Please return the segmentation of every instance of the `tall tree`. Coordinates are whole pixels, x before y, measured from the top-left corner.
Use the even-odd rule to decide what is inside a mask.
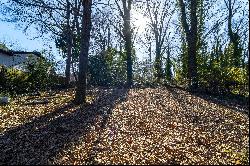
[[[198,4],[198,0],[190,0],[188,1],[190,9],[189,17],[190,19],[190,26],[188,23],[187,16],[186,5],[183,0],[179,0],[179,4],[181,17],[181,23],[185,33],[187,45],[188,47],[187,55],[188,53],[188,71],[189,87],[192,89],[194,89],[198,87],[198,83],[197,66],[197,49],[198,33],[197,8]]]
[[[169,81],[170,81],[172,77],[171,66],[170,51],[170,47],[168,44],[167,52],[166,65],[165,70],[166,80]]]
[[[93,49],[97,52],[97,55],[100,52],[105,52],[107,49],[112,47],[112,41],[111,43],[112,37],[112,31],[109,19],[110,15],[109,17],[110,14],[104,10],[104,11],[94,13],[92,22],[93,26],[92,30],[93,32],[91,37],[94,39]],[[99,10],[101,10],[100,8]]]
[[[71,17],[71,5],[69,1],[70,0],[66,0],[66,18],[67,26],[66,24],[67,28],[67,52],[66,65],[65,74],[66,78],[65,82],[66,86],[69,86],[70,82],[70,70],[72,55],[72,36],[71,21],[70,23]]]
[[[83,10],[82,19],[81,41],[79,62],[79,66],[78,79],[77,87],[75,95],[75,103],[77,104],[81,104],[86,102],[86,98],[87,80],[87,75],[88,55],[90,42],[91,22],[91,18],[92,8],[91,10],[92,4],[92,0],[83,0],[82,3]]]
[[[133,64],[132,57],[132,39],[131,20],[131,9],[133,0],[115,0],[115,2],[118,8],[120,16],[122,17],[123,21],[123,31],[121,35],[122,35],[125,42],[126,59],[127,63],[127,86],[132,86],[133,84],[133,72],[132,68]],[[118,1],[122,1],[122,5],[120,5]]]
[[[240,45],[240,37],[238,33],[239,29],[235,29],[237,30],[234,32],[232,23],[234,14],[236,13],[235,4],[236,0],[224,0],[225,3],[228,11],[228,34],[230,41],[231,46],[232,44],[233,50],[233,58],[232,56],[233,65],[236,67],[240,67],[241,63],[242,55],[242,49]]]
[[[159,0],[151,1],[147,0],[146,3],[146,12],[145,14],[149,17],[150,21],[149,23],[151,31],[153,35],[153,38],[155,42],[155,65],[154,63],[155,71],[155,78],[156,76],[158,83],[164,76],[162,67],[163,65],[162,61],[162,57],[165,52],[167,48],[168,47],[164,45],[165,43],[168,39],[170,34],[169,32],[170,26],[170,22],[174,13],[174,9],[175,10],[172,6],[172,2],[168,0],[162,1],[163,0]]]

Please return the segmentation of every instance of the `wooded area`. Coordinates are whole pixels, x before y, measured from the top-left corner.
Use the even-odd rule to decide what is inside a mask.
[[[184,87],[189,87],[190,90],[198,90],[220,94],[229,93],[244,95],[248,95],[248,66],[249,62],[248,19],[248,2],[239,0],[209,1],[198,0],[182,1],[166,1],[162,0],[146,1],[127,0],[91,1],[68,0],[64,2],[39,0],[40,1],[14,0],[3,5],[1,9],[7,20],[24,26],[25,31],[34,26],[42,36],[49,33],[55,41],[58,48],[65,59],[65,85],[69,87],[70,83],[70,76],[73,75],[77,81],[76,102],[83,103],[87,85],[101,86],[122,85],[126,82],[126,86],[152,84],[172,84]],[[141,14],[140,19],[148,19],[143,28],[143,33],[138,32],[138,26],[143,20],[133,20]],[[143,49],[142,54],[136,47]]]
[[[62,68],[45,49],[41,54],[43,58],[33,63],[24,65],[24,71],[0,66],[0,95],[13,97],[12,104],[0,106],[0,147],[1,151],[0,164],[159,164],[249,164],[249,106],[249,1],[245,0],[94,0],[10,0],[1,5],[0,11],[5,21],[18,25],[26,32],[35,27],[39,38],[47,35],[54,42],[61,58],[64,62]],[[0,49],[12,52],[5,44],[1,44]],[[59,70],[64,70],[62,75],[58,74]],[[35,145],[29,143],[36,141]],[[10,153],[8,149],[15,150]],[[58,134],[58,138],[52,134]]]

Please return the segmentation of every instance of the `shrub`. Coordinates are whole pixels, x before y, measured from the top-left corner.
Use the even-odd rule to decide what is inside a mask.
[[[28,85],[28,84],[27,80],[28,76],[26,73],[16,69],[12,68],[6,68],[2,67],[1,72],[2,80],[1,78],[0,84],[0,88],[1,92],[9,93],[12,95],[16,94],[17,93],[24,93],[28,91],[27,87]]]
[[[41,59],[37,61],[36,62],[27,64],[23,66],[23,72],[22,70],[18,70],[14,68],[9,68],[1,67],[0,72],[1,77],[0,82],[0,92],[10,93],[11,95],[20,94],[37,91],[40,90],[45,90],[51,87],[57,83],[58,83],[58,81],[57,76],[53,73],[51,72],[52,67],[53,67],[51,63],[47,62],[45,59]]]

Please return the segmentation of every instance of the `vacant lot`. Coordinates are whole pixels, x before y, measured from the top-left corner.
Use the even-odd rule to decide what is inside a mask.
[[[51,94],[45,93],[38,97],[24,96],[14,100],[11,105],[0,106],[0,164],[249,164],[249,115],[247,106],[240,106],[210,98],[199,97],[175,88],[165,88],[128,89],[93,89],[89,91],[87,96],[88,104],[77,106],[71,103],[75,91],[71,90]],[[50,101],[46,104],[33,102],[38,100]]]

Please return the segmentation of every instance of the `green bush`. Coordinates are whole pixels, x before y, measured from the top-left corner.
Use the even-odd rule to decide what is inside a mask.
[[[243,61],[241,48],[236,48],[230,43],[223,51],[220,45],[214,46],[212,52],[209,53],[205,51],[197,52],[197,68],[198,76],[199,90],[204,91],[207,93],[222,94],[234,94],[246,96],[249,96],[248,88],[249,82],[248,66],[246,62]],[[188,85],[187,78],[187,58],[185,52],[185,48],[184,51],[174,64],[175,70],[175,77],[174,79],[177,84],[182,85]]]
[[[51,73],[52,65],[52,64],[43,59],[38,60],[38,61],[24,65],[23,69],[25,69],[23,71],[13,68],[9,68],[1,67],[0,72],[1,77],[0,82],[0,92],[8,93],[12,95],[32,92],[40,90],[45,90],[51,87],[55,84],[57,83],[57,78],[55,74]]]
[[[199,72],[199,83],[201,88],[206,90],[210,92],[222,94],[225,93],[230,93],[244,95],[248,95],[247,82],[247,71],[245,68],[239,67],[235,67],[227,65],[228,66],[219,65],[221,64],[215,61],[210,63],[212,64],[206,66],[204,65],[198,70]]]
[[[16,93],[24,93],[28,91],[27,85],[28,87],[28,81],[27,83],[28,76],[26,73],[19,70],[13,68],[9,68],[7,69],[3,67],[2,67],[1,71],[1,75],[2,77],[0,83],[0,88],[1,92],[9,93],[12,95]]]
[[[88,84],[96,86],[103,86],[120,85],[125,83],[126,81],[126,69],[125,54],[123,53],[118,53],[118,51],[112,48],[109,48],[109,49],[96,55],[89,57],[88,76],[89,74],[88,80]]]

